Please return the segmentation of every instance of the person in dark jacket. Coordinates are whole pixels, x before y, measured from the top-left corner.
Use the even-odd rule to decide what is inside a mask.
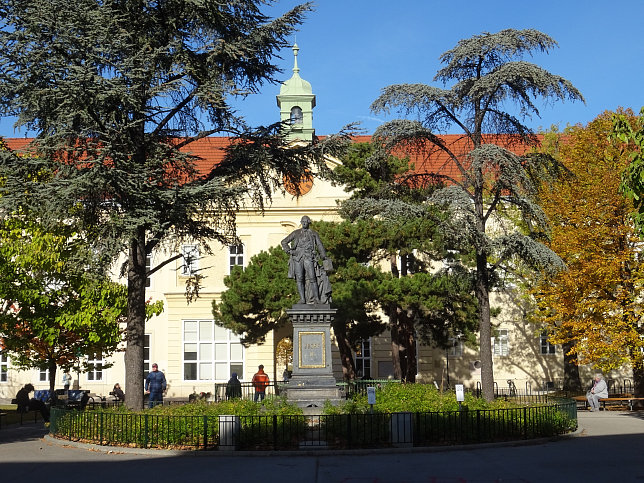
[[[239,380],[236,372],[233,372],[230,379],[227,384],[226,389],[226,397],[228,400],[236,398],[242,398],[242,392],[241,383]]]
[[[112,390],[113,395],[117,400],[118,401],[123,401],[125,400],[125,396],[123,391],[121,388],[119,383],[116,383],[113,388],[113,392]]]
[[[163,373],[158,370],[158,366],[155,362],[152,366],[152,370],[146,378],[145,387],[146,394],[149,394],[149,403],[148,407],[151,408],[158,404],[163,404],[163,394],[167,387],[166,379]]]
[[[49,422],[50,416],[49,410],[45,403],[35,398],[30,399],[29,394],[30,392],[34,391],[34,387],[31,383],[27,383],[22,389],[20,389],[16,395],[17,412],[26,412],[32,410],[39,410],[45,422]]]

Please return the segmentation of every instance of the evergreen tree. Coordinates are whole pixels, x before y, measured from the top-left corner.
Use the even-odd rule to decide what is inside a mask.
[[[4,213],[14,213],[20,205],[40,210],[42,220],[58,221],[73,214],[99,253],[112,261],[125,252],[128,260],[122,271],[127,276],[128,302],[125,361],[128,408],[142,407],[146,277],[182,255],[171,256],[146,273],[146,256],[156,249],[177,247],[183,240],[202,243],[203,251],[208,250],[207,240],[235,243],[235,210],[243,203],[252,203],[261,210],[285,179],[295,185],[314,163],[323,173],[322,153],[336,153],[343,141],[334,135],[320,143],[284,149],[278,125],[250,130],[240,115],[228,106],[229,97],[254,93],[264,82],[275,82],[278,71],[272,59],[312,6],[306,3],[273,20],[260,12],[265,0],[109,0],[4,0],[0,7],[0,114],[18,116],[18,123],[38,132],[31,148],[40,156],[26,161],[10,154],[0,156],[0,171],[7,178],[0,200]],[[205,166],[190,151],[191,142],[213,134],[233,136],[224,161],[214,166]],[[46,165],[54,177],[43,185],[24,175],[25,163]],[[187,284],[188,290],[198,292],[199,283]]]
[[[415,172],[407,159],[401,159],[366,144],[355,144],[343,159],[343,164],[334,170],[333,176],[352,193],[350,199],[341,203],[340,214],[364,227],[359,230],[360,238],[348,246],[357,247],[369,264],[377,266],[385,265],[389,268],[378,280],[376,288],[377,303],[388,318],[392,347],[392,359],[395,377],[412,383],[417,375],[416,346],[418,339],[427,344],[445,347],[452,336],[462,335],[465,339],[471,335],[474,310],[471,279],[464,271],[450,266],[441,270],[432,269],[431,263],[437,261],[441,263],[458,255],[445,246],[437,228],[446,214],[423,202],[439,186],[434,179],[414,179]]]
[[[449,208],[454,214],[443,227],[444,235],[463,250],[468,246],[473,249],[475,260],[475,291],[479,307],[480,355],[482,364],[481,379],[484,398],[491,400],[494,396],[489,295],[498,279],[497,273],[512,256],[522,258],[533,266],[552,266],[557,264],[557,258],[531,235],[542,234],[545,218],[530,197],[534,187],[527,167],[541,158],[523,159],[515,153],[517,144],[533,145],[536,141],[534,134],[523,122],[526,117],[540,113],[533,100],[539,97],[555,100],[584,100],[578,90],[567,80],[521,59],[534,51],[548,52],[557,44],[552,38],[535,30],[517,30],[509,29],[494,33],[484,33],[459,42],[455,48],[441,55],[440,59],[444,66],[433,79],[444,84],[455,82],[448,90],[418,83],[387,86],[371,106],[375,113],[395,111],[415,119],[398,119],[383,124],[374,135],[388,152],[418,152],[430,159],[439,154],[446,157],[447,162],[435,165],[417,165],[413,179],[439,176],[448,186],[432,194],[429,201]],[[510,210],[521,215],[523,231],[513,230],[503,215]],[[462,139],[452,144],[447,144],[439,134],[454,127],[462,132]],[[513,115],[505,110],[507,102],[518,105],[518,115]]]

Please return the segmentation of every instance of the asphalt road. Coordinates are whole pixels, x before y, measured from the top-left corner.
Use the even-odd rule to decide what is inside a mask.
[[[70,445],[47,437],[45,428],[35,424],[0,429],[0,482],[83,482],[104,481],[160,483],[165,482],[197,482],[201,481],[234,482],[388,483],[545,482],[607,481],[614,482],[644,482],[644,412],[580,412],[579,417],[579,430],[572,436],[556,440],[506,445],[483,445],[427,449],[362,451],[341,453],[315,449],[304,454],[196,452],[186,453],[155,450],[138,450],[133,452],[83,445]]]

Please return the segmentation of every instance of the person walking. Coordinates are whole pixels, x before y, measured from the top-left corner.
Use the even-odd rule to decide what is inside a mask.
[[[166,379],[163,373],[158,370],[158,364],[153,363],[151,371],[146,378],[145,387],[146,394],[149,394],[149,402],[148,407],[152,408],[158,404],[163,404],[163,394],[167,387]]]
[[[259,399],[260,403],[265,397],[266,388],[269,384],[269,379],[268,375],[264,371],[264,366],[260,364],[258,367],[258,372],[253,376],[252,383],[255,390],[254,400],[256,403]]]
[[[65,372],[62,377],[62,381],[63,385],[65,391],[68,391],[70,387],[72,380],[72,376],[67,372]]]

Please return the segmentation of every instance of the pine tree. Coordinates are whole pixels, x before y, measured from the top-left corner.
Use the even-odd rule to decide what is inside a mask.
[[[198,241],[207,250],[207,240],[235,243],[235,211],[243,203],[254,204],[260,211],[285,180],[298,180],[315,163],[323,173],[322,153],[335,154],[342,143],[341,137],[331,137],[320,143],[284,149],[278,125],[251,129],[228,103],[231,96],[244,97],[266,82],[275,82],[278,70],[272,59],[312,6],[304,3],[274,20],[261,13],[262,0],[234,0],[223,2],[208,0],[4,0],[0,6],[0,114],[18,116],[18,123],[38,132],[31,148],[40,155],[31,162],[45,164],[55,176],[45,186],[23,175],[24,161],[12,155],[2,155],[0,170],[7,180],[0,201],[4,213],[14,213],[20,205],[40,210],[42,220],[60,220],[73,214],[87,238],[93,240],[97,251],[112,261],[125,252],[128,261],[121,271],[127,276],[128,302],[125,360],[128,408],[142,407],[143,356],[145,325],[145,278],[182,255],[171,256],[146,273],[146,255],[161,247],[172,249],[185,240]],[[190,150],[191,142],[215,134],[233,136],[224,160],[215,166],[202,166]],[[186,287],[197,291],[199,281]]]
[[[511,257],[521,257],[535,267],[556,264],[557,258],[530,234],[542,232],[545,221],[538,207],[529,198],[534,189],[525,160],[515,154],[518,145],[534,145],[537,139],[523,120],[539,111],[533,100],[540,97],[555,100],[584,100],[578,90],[568,81],[522,59],[527,54],[550,51],[557,44],[552,38],[535,30],[518,30],[508,29],[495,33],[485,33],[460,41],[457,46],[441,55],[440,59],[444,66],[433,79],[444,84],[453,83],[449,90],[418,83],[386,86],[371,107],[375,113],[395,111],[417,120],[399,119],[384,123],[374,135],[388,152],[419,152],[429,159],[438,152],[450,160],[441,166],[427,166],[417,163],[416,170],[421,176],[442,178],[449,186],[434,193],[428,201],[452,209],[451,226],[444,226],[445,236],[462,249],[472,248],[475,260],[475,291],[479,307],[481,379],[484,398],[492,400],[494,391],[489,294],[498,279],[497,273]],[[522,217],[523,230],[512,230],[503,215],[509,209]],[[458,143],[448,144],[438,134],[454,127],[463,133]],[[507,103],[516,103],[518,116],[506,111]],[[529,160],[535,163],[540,158],[534,157]]]

